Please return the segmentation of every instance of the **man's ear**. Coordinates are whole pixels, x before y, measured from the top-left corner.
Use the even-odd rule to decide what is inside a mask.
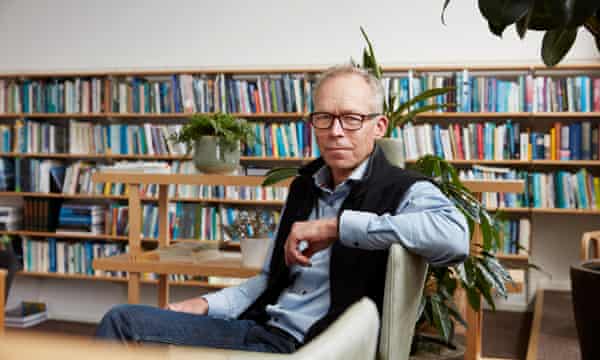
[[[389,125],[389,120],[385,115],[381,115],[376,119],[375,130],[375,138],[381,138],[384,136],[387,129],[388,123]]]

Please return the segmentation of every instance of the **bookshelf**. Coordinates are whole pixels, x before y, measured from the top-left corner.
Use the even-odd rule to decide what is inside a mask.
[[[189,78],[205,81],[221,81],[219,89],[214,88],[213,109],[205,104],[204,112],[224,110],[252,122],[285,124],[303,119],[311,111],[309,97],[315,75],[322,71],[322,67],[302,67],[300,68],[256,69],[191,69],[144,71],[129,70],[117,71],[15,73],[0,74],[0,101],[0,125],[11,127],[19,120],[25,119],[30,121],[68,127],[73,120],[95,124],[128,124],[140,126],[144,123],[163,125],[182,124],[191,115],[180,100],[179,111],[171,111],[180,95],[174,86],[166,90],[171,102],[159,104],[160,113],[131,111],[135,107],[131,99],[137,85],[167,83]],[[552,69],[532,65],[386,67],[383,74],[391,79],[411,76],[413,84],[431,85],[425,76],[437,77],[451,80],[467,70],[471,78],[486,76],[513,81],[520,76],[534,78],[565,78],[585,75],[595,79],[600,77],[600,64],[572,64],[558,66]],[[524,108],[519,111],[465,111],[439,112],[420,114],[414,119],[413,124],[467,124],[486,121],[499,124],[509,120],[535,130],[548,130],[556,120],[566,125],[586,121],[594,125],[599,125],[600,111],[593,106],[587,111],[544,111]],[[36,85],[49,87],[79,81],[81,98],[86,97],[78,110],[72,112],[26,111],[7,107],[9,85],[28,86],[28,91],[33,92]],[[241,104],[250,100],[222,90],[229,84],[250,84],[256,79],[275,81],[298,81],[300,93],[292,91],[287,95],[294,96],[291,111],[276,111],[272,108],[258,112]],[[119,161],[150,160],[154,161],[181,162],[192,160],[190,156],[178,153],[134,154],[3,151],[0,155],[2,159],[54,160],[68,164],[79,161],[95,164],[108,164]],[[600,160],[492,159],[465,160],[459,159],[449,161],[459,168],[468,168],[475,165],[496,166],[531,171],[552,172],[561,170],[571,172],[581,168],[588,168],[591,174],[597,175]],[[10,197],[51,199],[111,203],[123,203],[128,197],[122,194],[86,193],[67,194],[18,191],[0,191],[0,202]],[[261,208],[277,208],[283,205],[283,199],[264,200],[203,197],[170,196],[168,201],[218,207]],[[240,159],[244,167],[270,168],[276,166],[296,166],[309,161],[315,157],[303,153],[295,157],[277,157],[261,155],[245,155]],[[515,217],[527,217],[535,214],[578,215],[600,214],[600,209],[563,209],[544,207],[499,207],[501,211]],[[57,234],[52,232],[19,230],[0,233],[37,238],[49,237],[66,239],[70,241],[87,240],[110,242],[124,242],[126,235],[80,235]],[[528,257],[523,255],[499,254],[502,260],[522,260]],[[158,197],[141,195],[141,199],[146,205],[158,202]],[[151,246],[157,243],[156,237],[146,237],[141,240]],[[279,97],[287,104],[284,94],[277,94],[272,99]],[[83,102],[87,103],[89,111],[82,112]],[[85,81],[91,85],[85,90]],[[92,88],[95,80],[98,87]],[[420,91],[411,87],[410,91]]]

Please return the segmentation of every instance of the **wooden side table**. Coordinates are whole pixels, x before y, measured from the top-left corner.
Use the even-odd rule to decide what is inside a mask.
[[[94,269],[112,271],[125,271],[129,273],[128,288],[128,302],[132,304],[139,303],[141,272],[153,272],[159,274],[158,285],[158,306],[163,307],[169,303],[169,292],[168,275],[179,273],[194,275],[235,277],[250,277],[258,273],[260,269],[251,269],[242,267],[240,257],[217,259],[189,263],[161,261],[153,252],[143,252],[141,246],[141,212],[140,185],[149,184],[155,184],[159,185],[158,206],[159,230],[158,238],[159,248],[169,247],[170,243],[168,227],[168,186],[172,184],[183,185],[223,185],[260,186],[265,177],[250,176],[204,175],[182,174],[156,174],[113,172],[95,172],[92,176],[92,181],[97,182],[123,183],[128,186],[129,228],[128,238],[129,248],[129,253],[111,257],[95,259],[93,265]],[[280,183],[274,186],[285,187],[289,186],[290,181]]]

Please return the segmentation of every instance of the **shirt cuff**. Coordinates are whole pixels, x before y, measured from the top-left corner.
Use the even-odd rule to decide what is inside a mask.
[[[230,313],[229,302],[226,296],[221,291],[217,291],[212,293],[201,296],[208,302],[208,311],[207,315],[218,318],[228,318]]]
[[[342,211],[339,221],[339,237],[342,244],[348,247],[367,249],[368,247],[368,226],[371,220],[377,217],[377,215],[372,213],[349,210]]]

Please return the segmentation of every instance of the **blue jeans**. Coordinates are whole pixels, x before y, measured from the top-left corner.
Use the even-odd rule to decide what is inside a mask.
[[[293,353],[296,349],[296,344],[251,320],[228,320],[215,318],[208,316],[177,312],[144,305],[119,305],[112,308],[103,318],[96,330],[96,337],[105,339],[118,340],[124,342],[132,341],[194,346],[201,346],[228,349],[275,353]]]

